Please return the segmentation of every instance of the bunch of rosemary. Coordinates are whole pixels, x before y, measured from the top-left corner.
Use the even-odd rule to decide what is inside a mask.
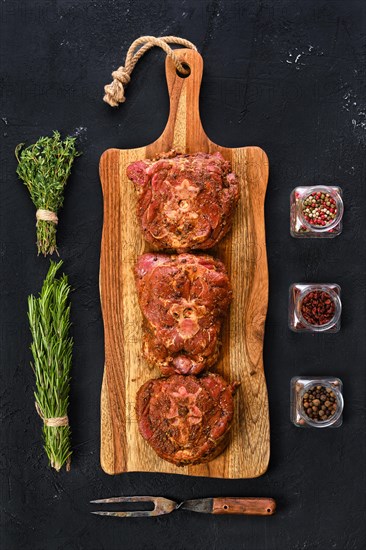
[[[70,381],[70,372],[72,360],[73,339],[69,336],[70,322],[70,308],[69,299],[70,287],[67,276],[63,274],[59,279],[55,277],[63,262],[52,262],[38,298],[32,295],[28,296],[28,317],[33,340],[31,347],[33,358],[32,366],[36,380],[36,389],[35,394],[36,408],[44,423],[43,430],[44,447],[52,467],[59,471],[64,464],[69,472],[71,459],[71,432],[68,422],[67,411],[69,403]]]
[[[19,144],[14,151],[18,162],[17,173],[27,187],[33,202],[37,209],[37,240],[38,254],[42,253],[44,256],[57,252],[56,231],[58,220],[57,216],[58,210],[62,207],[64,198],[63,196],[64,188],[69,177],[74,159],[81,154],[77,152],[75,145],[75,138],[69,137],[62,141],[59,131],[54,131],[53,137],[42,137],[35,143],[23,149],[24,143]]]

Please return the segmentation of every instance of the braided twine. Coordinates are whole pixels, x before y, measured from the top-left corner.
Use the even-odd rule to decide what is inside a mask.
[[[125,88],[130,81],[132,72],[139,59],[150,49],[156,46],[162,48],[165,52],[173,61],[178,71],[184,75],[189,74],[189,70],[186,69],[174,52],[174,50],[167,44],[177,44],[197,51],[196,46],[192,43],[185,39],[174,36],[157,37],[151,36],[143,36],[134,41],[131,45],[126,55],[125,65],[112,72],[113,81],[104,87],[105,94],[103,100],[111,106],[116,107],[120,103],[125,102]]]

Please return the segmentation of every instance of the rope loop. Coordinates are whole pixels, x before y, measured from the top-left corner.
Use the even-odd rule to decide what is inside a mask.
[[[105,94],[103,100],[111,106],[115,107],[126,100],[125,95],[125,88],[131,80],[131,74],[139,59],[150,49],[156,46],[162,48],[165,52],[173,61],[178,71],[184,75],[189,74],[189,71],[185,68],[172,48],[167,44],[177,44],[197,51],[196,46],[188,40],[173,36],[158,37],[150,36],[143,36],[134,41],[129,48],[126,56],[125,65],[112,72],[113,81],[104,87]]]

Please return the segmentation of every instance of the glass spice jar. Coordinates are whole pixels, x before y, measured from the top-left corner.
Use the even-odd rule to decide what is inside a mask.
[[[342,219],[344,207],[342,197],[342,191],[340,187],[336,186],[309,186],[305,187],[296,187],[292,192],[290,198],[290,232],[293,237],[298,238],[332,238],[340,234],[342,230]]]
[[[310,283],[295,283],[290,286],[289,293],[289,303],[288,320],[289,328],[295,332],[329,332],[333,333],[340,331],[340,321],[342,306],[340,297],[341,291],[340,286],[334,283],[324,283],[320,284]]]
[[[343,395],[343,383],[339,378],[333,377],[307,377],[293,377],[290,384],[291,400],[291,420],[296,427],[311,428],[322,428],[331,427],[335,428],[342,425],[342,416],[344,404]]]

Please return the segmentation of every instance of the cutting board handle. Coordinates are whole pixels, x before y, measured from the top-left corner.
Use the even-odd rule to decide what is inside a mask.
[[[274,514],[276,507],[275,499],[262,497],[258,498],[238,497],[222,497],[213,499],[213,505],[212,514],[233,514],[256,515],[266,515],[266,516]]]
[[[162,151],[167,151],[174,148],[187,153],[194,153],[198,151],[207,151],[209,141],[203,129],[200,118],[199,109],[199,96],[203,70],[203,60],[201,56],[197,51],[189,49],[177,49],[174,53],[178,56],[182,63],[187,65],[190,70],[190,74],[186,77],[179,75],[172,59],[167,56],[166,61],[166,75],[168,90],[170,101],[170,108],[169,117],[165,128],[162,134],[153,145],[154,150],[159,149]]]

